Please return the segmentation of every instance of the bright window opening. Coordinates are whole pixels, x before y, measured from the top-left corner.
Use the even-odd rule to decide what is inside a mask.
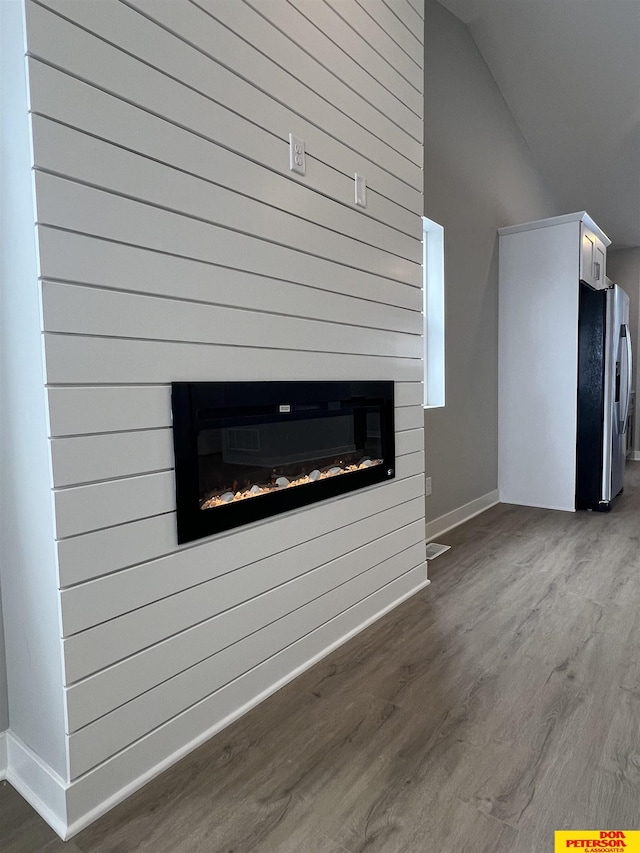
[[[445,406],[445,363],[444,298],[444,227],[423,216],[423,291],[424,355],[425,370],[424,375],[424,406],[429,408]]]

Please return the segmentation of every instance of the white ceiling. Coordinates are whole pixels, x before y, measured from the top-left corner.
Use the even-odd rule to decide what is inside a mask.
[[[612,248],[640,247],[640,0],[438,0],[469,27],[472,36],[563,212],[586,210],[614,242]]]

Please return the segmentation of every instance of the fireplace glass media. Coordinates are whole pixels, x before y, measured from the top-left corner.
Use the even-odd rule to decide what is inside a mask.
[[[175,455],[178,542],[190,541],[393,478],[395,470],[393,382],[281,382],[173,383],[172,388],[173,434]]]

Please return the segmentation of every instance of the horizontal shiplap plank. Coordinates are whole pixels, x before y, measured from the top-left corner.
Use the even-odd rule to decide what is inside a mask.
[[[426,562],[411,569],[280,651],[258,666],[231,681],[218,691],[89,772],[70,787],[71,819],[75,819],[97,808],[102,802],[119,794],[131,780],[131,766],[139,776],[157,773],[167,759],[175,760],[199,745],[275,689],[288,681],[298,672],[328,652],[336,643],[340,643],[424,585],[426,578]]]
[[[99,4],[65,0],[47,0],[47,5],[61,9],[63,14],[110,42],[178,80],[237,111],[239,103],[243,105],[243,111],[264,128],[272,124],[278,101],[267,96],[252,83],[244,79],[116,0],[103,0]],[[263,72],[272,86],[283,86],[294,103],[288,102],[276,133],[281,136],[285,127],[299,134],[302,130],[290,127],[297,113],[308,125],[309,133],[305,136],[310,154],[314,154],[315,131],[331,127],[334,136],[346,140],[369,160],[382,164],[394,175],[417,190],[420,186],[421,174],[419,154],[415,153],[413,162],[385,144],[373,134],[301,86],[296,87],[293,78],[275,73],[277,66],[263,58],[267,62]],[[80,29],[60,19],[57,23],[51,20],[55,16],[40,6],[29,6],[29,54],[64,68],[77,64],[69,57],[69,53],[76,55],[81,52],[78,44],[86,40]],[[154,3],[155,15],[169,15],[181,3]],[[253,74],[261,64],[260,54],[255,53]],[[90,70],[88,75],[80,74],[84,79],[93,80]]]
[[[287,314],[320,320],[417,333],[422,329],[422,295],[419,289],[346,268],[337,267],[333,277],[314,275],[312,284],[284,280],[182,257],[40,225],[38,231],[42,277],[132,291],[273,313],[275,306],[287,306]],[[283,272],[290,273],[288,266]]]
[[[56,537],[60,539],[165,513],[175,511],[174,476],[173,471],[161,472],[59,489],[53,493],[56,511]],[[423,453],[415,453],[399,456],[396,460],[396,477],[400,479],[424,471]]]
[[[53,482],[54,488],[164,470],[173,466],[173,456],[172,433],[170,429],[160,429],[55,439],[51,443]]]
[[[324,0],[344,21],[382,56],[395,69],[407,80],[417,92],[422,93],[423,86],[422,62],[416,50],[412,45],[412,56],[395,40],[397,25],[393,25],[391,34],[385,31],[384,27],[377,21],[373,12],[369,15],[369,0],[362,2],[357,1],[345,3],[344,0]]]
[[[128,522],[134,520],[175,511],[175,496],[174,475],[172,471],[168,471],[58,490],[54,492],[57,539]]]
[[[403,505],[418,497],[423,500],[424,488],[421,476],[413,476],[387,482],[384,489],[370,489],[364,502],[360,491],[347,494],[335,501],[329,501],[302,508],[296,512],[273,518],[230,531],[182,549],[190,553],[195,549],[213,564],[213,554],[227,562],[234,560],[234,566],[265,558],[280,551],[297,546],[308,539],[310,529],[313,536],[319,536],[377,514],[396,505]],[[153,517],[130,521],[120,525],[71,537],[57,543],[61,587],[82,583],[105,574],[152,561],[157,565],[158,558],[172,554],[177,549],[175,512]],[[199,555],[185,572],[182,582],[187,586],[200,580],[197,570]],[[422,442],[409,440],[406,451],[413,453],[422,449]],[[141,577],[147,570],[141,568]]]
[[[176,512],[169,513],[147,518],[128,520],[107,528],[85,532],[57,541],[59,573],[59,583],[61,587],[84,582],[106,574],[149,561],[174,552],[178,549],[176,529]],[[207,543],[200,540],[196,547],[202,549]]]
[[[49,415],[51,435],[55,437],[121,431],[145,430],[171,427],[171,388],[166,385],[151,386],[97,387],[92,386],[48,388]]]
[[[306,173],[302,181],[288,169],[289,155],[287,137],[278,138],[245,120],[241,135],[231,125],[241,119],[227,111],[221,120],[204,122],[199,112],[193,128],[186,128],[112,95],[34,59],[29,59],[33,114],[44,116],[172,166],[194,173],[227,187],[293,210],[297,201],[307,203],[302,215],[309,210],[309,190],[315,190],[314,208],[331,209],[335,216],[383,223],[418,240],[422,239],[422,224],[419,216],[368,187],[367,208],[353,208],[353,175],[347,175],[309,156]],[[212,110],[216,105],[202,98],[201,110]]]
[[[397,94],[379,83],[377,79],[355,60],[353,37],[346,52],[336,43],[347,28],[336,18],[332,18],[333,28],[322,29],[322,20],[325,24],[332,11],[323,3],[265,3],[258,0],[248,0],[248,4],[259,14],[265,17],[283,33],[290,32],[295,42],[310,56],[315,58],[332,75],[342,81],[348,81],[348,85],[394,122],[405,129],[417,140],[422,140],[422,118],[423,108],[420,99],[411,99],[415,106],[413,110],[407,107]],[[271,33],[265,33],[266,40],[264,47],[269,50]],[[318,82],[306,80],[317,91],[321,91]],[[370,49],[366,58],[369,63],[376,54]],[[330,78],[325,88],[331,91],[332,83]],[[229,24],[229,8],[227,8],[225,22]],[[222,4],[217,4],[216,17]],[[280,60],[283,55],[277,50]]]
[[[396,441],[396,455],[399,456],[424,450],[424,431],[422,427],[406,431],[399,434],[403,442]]]
[[[251,633],[251,627],[259,630],[321,595],[376,565],[390,561],[403,545],[416,548],[417,558],[412,556],[407,569],[424,559],[424,529],[419,533],[415,523],[377,541],[378,553],[372,543],[352,551],[280,589],[274,589],[212,618],[207,619],[140,652],[93,676],[70,687],[67,691],[69,714],[69,730],[74,731],[145,692],[161,681],[171,678],[197,663],[232,645]],[[73,647],[79,647],[79,642],[72,639],[65,642],[70,659],[74,658]],[[239,672],[248,668],[240,665]],[[313,596],[308,595],[309,590],[315,591]],[[93,645],[85,643],[87,649]]]
[[[58,437],[110,432],[168,428],[171,424],[171,388],[169,384],[154,386],[110,386],[48,387],[48,394],[51,437]],[[398,409],[402,407],[418,406],[422,404],[422,384],[418,382],[395,382],[394,387],[395,391],[396,423],[398,416]]]
[[[328,4],[314,0],[295,0],[295,7],[323,33],[330,33],[332,42],[338,46],[360,66],[365,69],[391,94],[407,105],[412,112],[419,116],[423,115],[424,103],[420,92],[415,88],[375,49],[357,32],[344,22]],[[257,0],[248,0],[254,8],[261,9]],[[413,0],[418,4],[422,0]]]
[[[389,34],[394,41],[413,61],[420,70],[423,68],[424,59],[422,42],[423,36],[421,27],[415,32],[406,27],[398,26],[398,17],[406,0],[355,0],[378,25],[385,33]]]
[[[32,122],[35,167],[91,184],[156,205],[283,244],[297,245],[352,241],[376,247],[375,257],[384,251],[420,264],[422,241],[369,217],[362,216],[357,208],[345,206],[353,201],[353,190],[339,203],[315,193],[311,202],[306,186],[274,173],[233,153],[171,126],[156,131],[177,154],[169,157],[169,165],[150,158],[147,152],[139,153],[101,140],[41,116],[34,116]],[[152,128],[146,127],[139,130],[142,139],[153,136]],[[367,250],[351,248],[354,255]]]
[[[272,555],[259,554],[255,562],[244,563],[245,548],[230,547],[238,538],[221,539],[215,549],[215,561],[211,561],[211,548],[182,550],[157,560],[62,591],[61,604],[63,634],[69,636],[157,601],[181,594],[209,600],[216,613],[240,604],[249,588],[253,595],[258,595],[367,543],[421,518],[424,508],[419,506],[420,499],[416,499],[328,532],[290,548],[283,549]]]
[[[423,397],[423,387],[421,382],[416,382],[412,383],[395,383],[394,387],[395,395],[395,406],[398,407],[422,405]]]
[[[421,360],[360,354],[350,355],[279,349],[261,349],[248,346],[231,347],[201,344],[90,337],[47,333],[44,338],[47,361],[47,383],[53,384],[155,384],[170,381],[269,381],[278,376],[288,380],[322,380],[348,375],[351,380],[389,380],[418,381],[421,377]]]
[[[334,240],[337,234],[297,219],[296,231],[298,238],[307,227],[325,235],[326,239],[322,245],[312,243],[299,247],[278,244],[264,238],[234,230],[197,218],[41,172],[35,172],[38,224],[57,227],[183,256],[275,277],[282,277],[312,284],[315,276],[330,275],[346,266],[361,271],[361,279],[365,288],[370,275],[385,276],[397,286],[410,285],[420,289],[422,280],[422,265],[384,252],[374,252],[373,248],[349,239]],[[341,261],[339,257],[324,257],[322,249],[338,256],[347,251],[347,245],[355,252]],[[378,267],[374,261],[374,255],[381,262]],[[362,268],[359,263],[369,265],[371,269]]]
[[[330,38],[316,30],[293,6],[286,3],[237,4],[213,3],[202,0],[191,0],[195,5],[211,15],[215,26],[209,23],[209,32],[203,33],[202,16],[187,22],[184,14],[172,17],[172,26],[177,25],[186,37],[192,39],[199,34],[198,44],[225,63],[236,44],[232,42],[226,50],[221,50],[225,32],[216,24],[219,22],[249,42],[251,46],[266,55],[276,57],[282,69],[295,69],[295,77],[308,89],[336,107],[401,152],[420,163],[420,152],[413,144],[422,140],[421,120],[396,100],[385,95],[361,69],[336,48]],[[254,54],[245,50],[243,55],[234,56],[235,67],[249,66]],[[135,0],[137,6],[147,11],[154,7],[153,0]],[[264,86],[264,75],[251,77],[259,85]],[[381,108],[374,102],[381,97],[385,106]],[[280,93],[278,86],[273,91]]]
[[[399,431],[421,429],[424,427],[424,411],[421,405],[414,405],[396,409],[395,415],[395,429]]]
[[[411,528],[397,532],[380,543],[380,562],[366,570],[364,561],[369,559],[370,545],[325,567],[317,587],[318,597],[280,619],[276,625],[269,625],[184,672],[152,689],[146,694],[96,721],[69,738],[72,779],[81,774],[164,722],[212,693],[227,683],[229,671],[247,671],[318,626],[344,609],[419,563],[423,556],[423,543],[407,546],[411,536]],[[339,587],[326,590],[331,583]]]
[[[420,449],[412,453],[400,456],[396,460],[396,477],[403,478],[412,476],[416,474],[424,475],[424,463],[425,459],[424,448]]]
[[[121,292],[90,287],[44,282],[42,289],[44,330],[77,334],[229,345],[244,341],[254,347],[270,348],[275,344],[284,349],[300,350],[313,349],[350,354],[367,354],[420,358],[422,350],[421,335],[326,323],[286,316],[286,305],[278,306],[284,313],[271,315],[267,322],[264,313]]]

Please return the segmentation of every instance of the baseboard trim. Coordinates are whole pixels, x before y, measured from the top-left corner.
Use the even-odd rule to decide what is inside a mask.
[[[7,763],[6,779],[52,828],[65,841],[67,836],[67,784],[17,737],[9,729],[6,733],[6,745]]]
[[[6,780],[7,770],[7,751],[6,732],[0,732],[0,781]]]
[[[121,802],[239,718],[322,659],[429,584],[425,563],[406,574],[424,576],[416,583],[411,582],[411,587],[323,648],[264,689],[213,726],[202,732],[179,748],[122,785],[112,786],[117,775],[111,775],[110,779],[97,780],[102,773],[91,771],[68,786],[67,799],[69,821],[62,836],[67,841]],[[131,763],[136,744],[120,753],[120,760],[129,752]],[[384,588],[372,594],[371,598],[382,592]],[[358,604],[363,606],[367,598]],[[394,582],[400,582],[403,578],[399,578]]]
[[[474,500],[427,523],[426,526],[426,540],[430,541],[435,538],[437,538],[463,523],[482,513],[499,502],[499,491],[496,489]]]
[[[640,461],[640,451],[633,451],[628,455],[628,460],[633,461]]]

